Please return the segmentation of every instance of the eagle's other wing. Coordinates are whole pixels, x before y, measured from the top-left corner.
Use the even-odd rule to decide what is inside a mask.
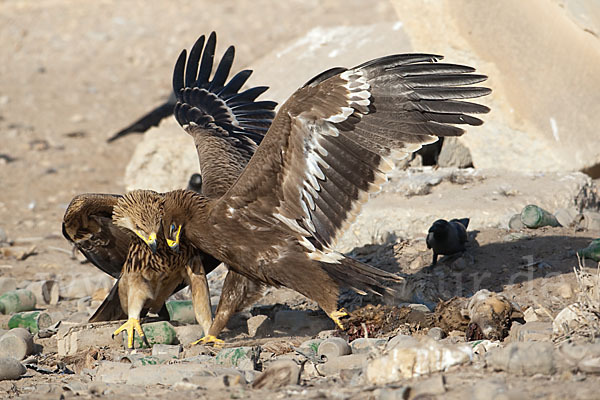
[[[278,219],[297,235],[314,257],[322,256],[358,214],[362,203],[385,182],[395,159],[401,159],[441,136],[459,136],[465,132],[457,124],[480,125],[483,121],[468,114],[489,112],[488,107],[462,100],[483,96],[491,92],[488,88],[469,86],[486,80],[486,76],[475,74],[471,67],[436,62],[443,57],[427,54],[388,55],[347,70],[336,68],[319,75],[293,94],[280,109],[262,143],[236,183],[222,198],[213,211],[264,221],[269,224]]]
[[[177,121],[194,139],[198,154],[203,182],[202,193],[209,197],[218,197],[225,193],[237,178],[251,157],[267,131],[275,114],[273,110],[277,103],[270,101],[254,101],[269,88],[265,86],[255,87],[239,92],[253,71],[244,69],[226,82],[232,66],[234,57],[234,47],[230,46],[223,55],[211,80],[209,80],[212,71],[216,42],[216,34],[212,32],[205,44],[205,37],[201,36],[192,48],[186,66],[186,50],[182,52],[177,61],[173,77],[173,86],[177,101],[174,112]]]
[[[85,256],[92,263],[106,273],[116,278],[120,275],[123,264],[127,258],[129,246],[133,237],[131,233],[115,225],[112,220],[113,208],[121,196],[110,194],[82,194],[73,198],[67,209],[63,218],[62,230],[65,238],[74,244]]]

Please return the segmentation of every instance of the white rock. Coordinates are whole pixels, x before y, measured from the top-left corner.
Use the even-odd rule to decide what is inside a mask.
[[[386,354],[369,362],[366,371],[367,380],[372,384],[385,384],[397,381],[403,378],[410,378],[446,370],[452,366],[466,363],[472,360],[473,354],[471,347],[465,344],[452,345],[442,344],[432,339],[424,337],[417,345],[404,347],[400,344],[395,346]]]
[[[598,318],[592,313],[583,309],[580,303],[574,303],[561,310],[555,318],[552,325],[554,335],[565,335],[584,327],[591,321],[598,321]]]

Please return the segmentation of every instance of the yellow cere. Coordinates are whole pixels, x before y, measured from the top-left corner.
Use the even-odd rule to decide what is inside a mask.
[[[181,229],[181,225],[180,225],[177,230],[176,237],[174,241],[167,238],[167,244],[171,247],[178,245],[179,243]]]

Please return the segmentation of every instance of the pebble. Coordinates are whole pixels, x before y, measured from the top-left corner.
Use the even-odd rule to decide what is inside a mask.
[[[554,347],[551,342],[518,342],[510,344],[504,348],[494,349],[487,354],[486,361],[488,367],[494,370],[500,370],[519,375],[532,376],[538,374],[547,375],[551,375],[555,372]]]
[[[17,289],[17,283],[15,278],[9,277],[0,277],[0,295],[1,295],[7,292],[13,291]]]
[[[59,287],[57,282],[53,280],[44,280],[30,283],[26,288],[31,291],[34,295],[36,299],[36,304],[40,305],[45,304],[57,305],[59,298]]]
[[[429,330],[427,334],[427,335],[435,340],[440,340],[444,338],[445,337],[445,333],[444,332],[441,328],[437,327],[434,327],[430,329]]]
[[[386,347],[387,343],[387,339],[371,338],[358,338],[350,343],[351,353],[353,354],[376,353],[380,353]]]
[[[251,337],[262,336],[260,337],[269,336],[272,328],[272,324],[270,319],[266,315],[257,315],[252,317],[247,320],[247,327],[249,336]]]
[[[523,315],[526,322],[534,322],[539,320],[539,318],[533,307],[529,307],[524,311]]]
[[[183,325],[174,327],[178,341],[181,343],[186,344],[194,342],[202,337],[202,329],[196,324],[192,325]]]
[[[27,329],[21,328],[15,328],[10,330],[1,337],[0,338],[0,358],[7,357],[12,357],[18,360],[22,360],[27,356],[33,353],[34,349],[33,336]]]
[[[369,383],[378,385],[395,382],[403,378],[411,378],[445,370],[452,366],[470,362],[474,356],[471,346],[464,344],[449,345],[441,343],[424,336],[417,344],[411,343],[407,340],[397,344],[384,355],[369,362],[366,371],[366,377]]]
[[[351,349],[347,342],[343,339],[338,337],[335,337],[324,340],[319,346],[317,354],[322,360],[326,361],[342,356],[347,355],[351,353]]]
[[[256,389],[262,389],[275,390],[290,385],[296,385],[299,383],[300,371],[300,366],[292,360],[289,359],[285,360],[278,360],[271,363],[263,373],[254,380],[252,387]]]
[[[26,372],[26,368],[17,360],[11,357],[7,357],[3,358],[0,358],[0,381],[5,380],[13,380],[17,379]]]

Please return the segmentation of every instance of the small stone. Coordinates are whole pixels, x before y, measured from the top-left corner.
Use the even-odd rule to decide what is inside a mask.
[[[435,340],[439,340],[438,341],[444,338],[445,337],[445,333],[444,332],[441,328],[437,327],[434,327],[430,329],[429,330],[427,334],[427,335]]]
[[[552,343],[548,342],[518,342],[509,344],[507,347],[497,349],[490,351],[486,357],[486,362],[488,366],[494,370],[506,371],[513,374],[530,376],[538,374],[551,375],[555,372],[554,347]]]
[[[271,333],[272,325],[270,319],[265,315],[257,315],[248,319],[247,322],[248,333],[250,337],[262,336],[269,336],[270,331]]]
[[[387,339],[369,338],[358,338],[350,343],[351,353],[354,354],[359,354],[380,353],[386,347],[387,343]]]
[[[424,304],[416,303],[407,304],[409,305],[407,306],[413,310],[422,312],[426,313],[430,313],[432,311]]]
[[[253,389],[262,389],[275,390],[290,385],[298,385],[300,374],[300,368],[298,364],[292,360],[282,359],[284,360],[278,360],[270,364],[262,374],[256,378],[252,385]]]
[[[343,339],[338,337],[334,337],[326,340],[322,342],[319,346],[317,355],[322,359],[326,361],[342,356],[347,355],[351,353],[351,349],[347,342]]]
[[[17,360],[11,357],[4,358],[0,358],[0,381],[5,380],[13,380],[17,379],[26,372],[26,368]]]
[[[599,374],[600,372],[600,357],[592,357],[582,360],[578,365],[578,367],[580,371],[588,373]]]
[[[539,320],[539,318],[533,307],[530,307],[526,309],[523,314],[526,322],[534,322]]]
[[[562,283],[557,289],[558,295],[565,299],[569,299],[573,297],[573,290],[570,284],[568,283]]]
[[[186,344],[194,342],[202,337],[202,329],[196,324],[192,325],[183,325],[174,327],[178,341],[181,343]]]
[[[27,329],[21,328],[15,328],[10,330],[0,338],[0,358],[7,357],[12,357],[18,360],[22,360],[27,356],[33,353],[34,349],[33,336]]]

